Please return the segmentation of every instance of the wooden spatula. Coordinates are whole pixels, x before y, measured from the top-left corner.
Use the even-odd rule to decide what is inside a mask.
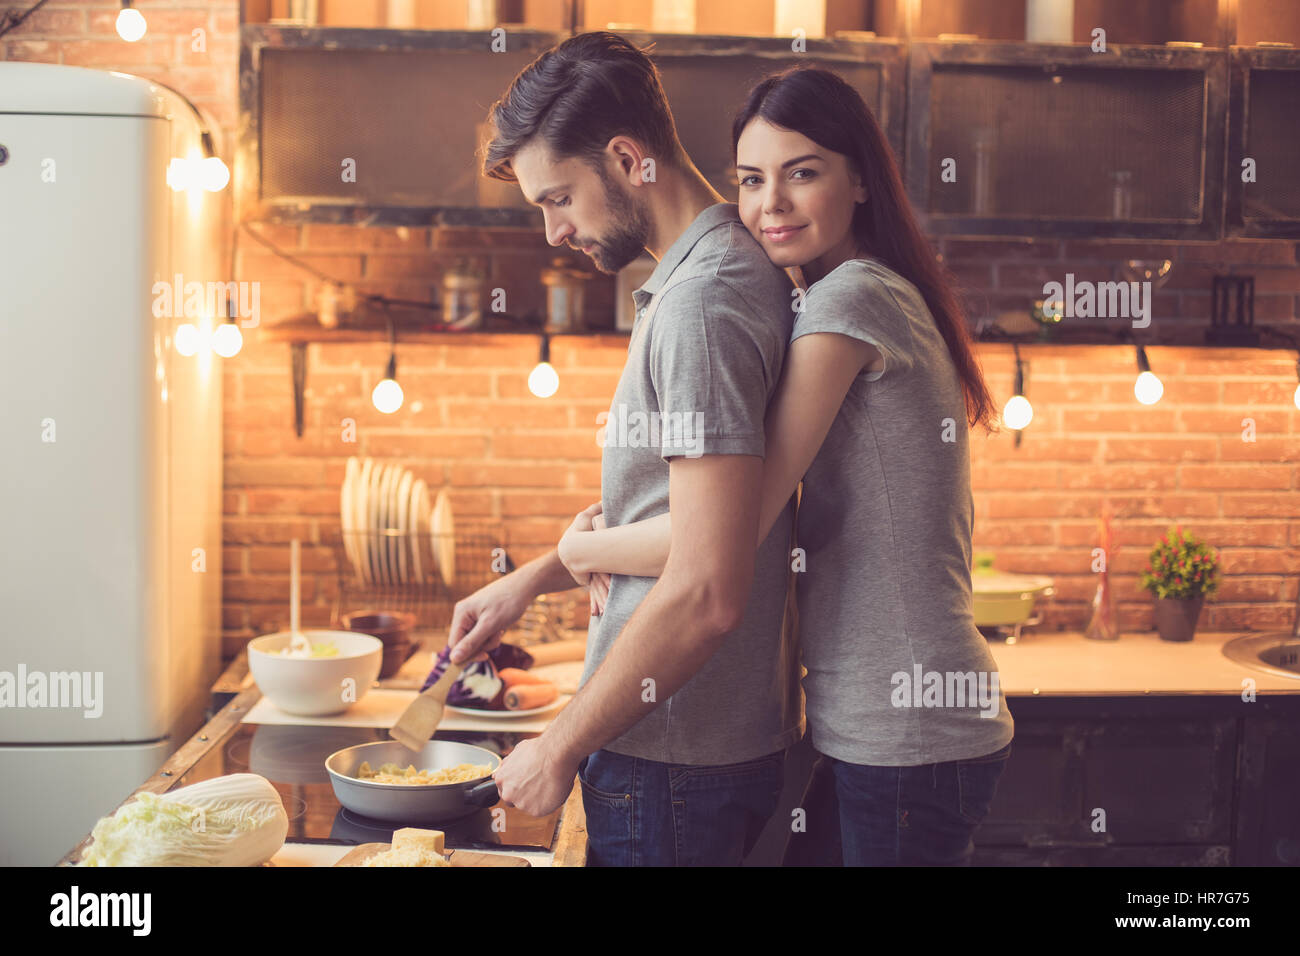
[[[460,664],[449,660],[446,669],[440,678],[409,705],[389,732],[391,737],[413,751],[420,751],[432,737],[443,716],[446,698],[451,687],[462,674],[463,668]]]

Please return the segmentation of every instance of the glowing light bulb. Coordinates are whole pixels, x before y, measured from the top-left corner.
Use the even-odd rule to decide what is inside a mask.
[[[1028,400],[1022,395],[1016,395],[1006,403],[1003,413],[1003,420],[1007,427],[1016,430],[1022,429],[1029,424],[1033,416],[1033,409]]]
[[[376,385],[372,392],[372,402],[375,408],[381,412],[388,414],[396,412],[402,405],[404,398],[403,392],[397,381],[386,377]]]
[[[549,362],[540,362],[531,372],[528,379],[528,386],[532,394],[540,398],[548,398],[555,394],[558,389],[559,381],[558,373]]]
[[[218,326],[213,334],[212,341],[213,350],[222,357],[229,358],[237,354],[242,346],[242,335],[236,325],[230,322],[225,322]]]
[[[1151,371],[1145,371],[1140,373],[1135,382],[1134,389],[1135,396],[1140,403],[1147,405],[1155,404],[1161,397],[1163,393],[1163,384]]]
[[[175,157],[170,160],[167,170],[166,177],[168,186],[175,191],[182,191],[188,187],[191,176],[191,168],[188,160],[179,157]]]
[[[144,36],[147,30],[147,24],[143,15],[136,9],[129,7],[125,7],[119,12],[116,22],[116,29],[122,40],[129,42],[136,42]]]
[[[198,330],[192,323],[184,323],[177,327],[174,340],[177,352],[183,356],[192,356],[197,353],[200,343],[200,335]]]
[[[198,172],[198,178],[205,190],[212,192],[217,192],[223,189],[230,181],[230,173],[226,165],[219,157],[211,156],[200,161]]]
[[[1294,403],[1299,410],[1300,408],[1300,385],[1298,385],[1293,396]]]

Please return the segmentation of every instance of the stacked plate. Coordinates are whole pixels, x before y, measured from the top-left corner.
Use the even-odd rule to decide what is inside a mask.
[[[401,465],[353,456],[348,461],[340,497],[341,519],[345,552],[359,580],[369,585],[395,585],[423,582],[436,572],[449,589],[455,581],[455,540],[453,515],[447,490],[440,490],[431,504],[428,485]]]

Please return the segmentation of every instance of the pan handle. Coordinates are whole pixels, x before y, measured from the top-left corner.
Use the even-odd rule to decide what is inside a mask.
[[[465,804],[483,808],[490,807],[499,801],[500,797],[495,780],[490,778],[462,792]]]

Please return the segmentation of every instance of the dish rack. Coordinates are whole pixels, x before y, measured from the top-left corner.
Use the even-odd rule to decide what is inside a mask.
[[[499,524],[485,523],[477,525],[459,521],[454,535],[379,529],[342,532],[334,546],[338,583],[331,619],[338,624],[345,613],[367,609],[416,614],[416,629],[445,628],[450,624],[454,603],[501,575],[492,569],[494,549],[506,547],[504,528]],[[454,558],[450,572],[446,575],[435,555],[445,553],[448,548]]]
[[[414,613],[418,630],[446,630],[450,626],[456,602],[503,575],[496,568],[515,569],[507,554],[507,536],[501,523],[457,521],[454,535],[436,535],[431,532],[404,532],[392,529],[342,532],[334,546],[338,583],[331,614],[333,626],[341,626],[342,614],[364,610]],[[538,596],[515,626],[526,636],[519,643],[530,644],[565,639],[574,627],[578,599],[585,599],[585,591]],[[453,569],[447,577],[435,556],[449,547],[454,555]],[[361,566],[353,560],[353,553],[365,563]]]

